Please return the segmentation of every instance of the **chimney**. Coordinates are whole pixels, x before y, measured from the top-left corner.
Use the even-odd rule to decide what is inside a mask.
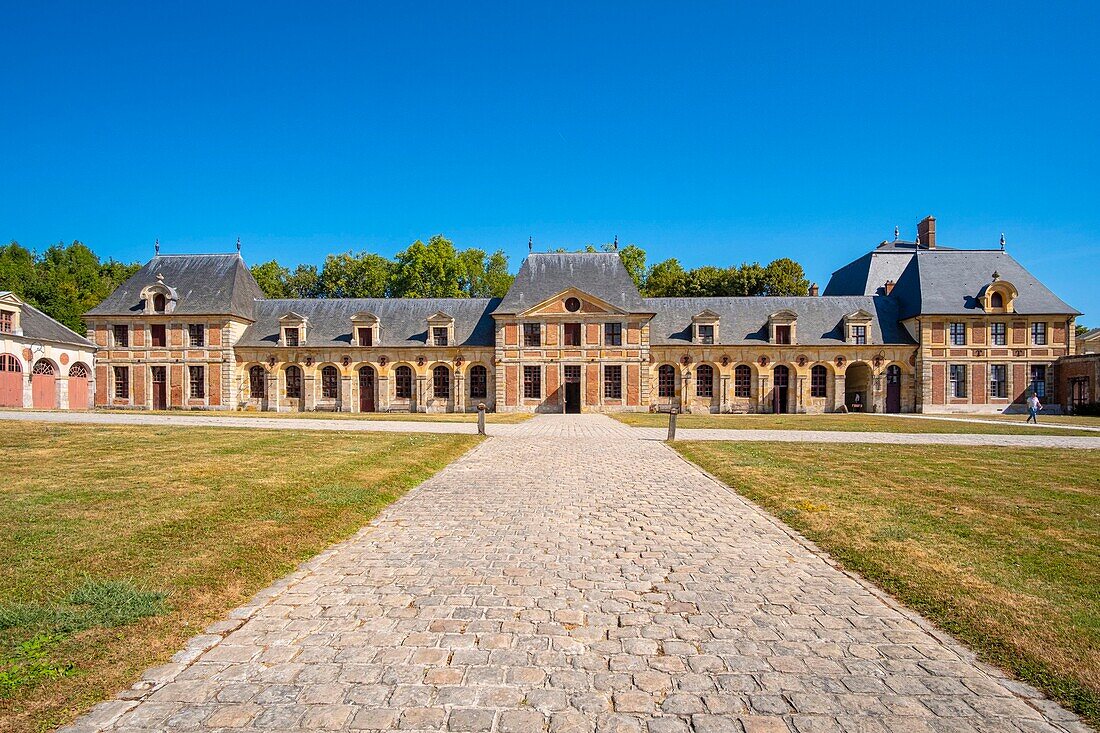
[[[928,249],[936,249],[936,237],[935,218],[932,216],[927,216],[918,223],[918,240]]]
[[[891,280],[887,280],[884,285],[884,295],[890,295],[895,286],[895,281]]]
[[[814,297],[819,296],[819,289],[818,284],[814,283],[809,286],[809,296]]]

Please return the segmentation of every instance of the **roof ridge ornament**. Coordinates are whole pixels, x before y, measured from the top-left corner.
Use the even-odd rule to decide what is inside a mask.
[[[899,240],[900,238],[900,230],[898,226],[896,225],[894,229],[894,240],[895,242]]]
[[[239,236],[237,237],[236,246],[236,250],[239,255],[241,251],[241,240]]]
[[[154,246],[155,248],[155,255],[159,256],[160,252],[159,238],[157,238],[156,237]]]
[[[529,253],[533,253],[533,237],[529,235],[528,249],[529,247]]]
[[[1005,251],[1006,243],[1005,235],[1002,231],[1000,239],[1000,247],[1001,251]]]
[[[614,237],[613,247],[613,251],[617,252],[618,250],[618,238],[617,233]]]
[[[997,282],[1000,278],[1000,274],[996,269],[992,274],[992,280],[993,282]]]

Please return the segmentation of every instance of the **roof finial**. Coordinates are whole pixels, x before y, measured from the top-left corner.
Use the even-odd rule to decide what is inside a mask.
[[[529,236],[529,241],[528,245],[529,249],[529,253],[533,252],[533,237]]]
[[[898,226],[895,226],[894,234],[895,238],[894,242],[895,241],[898,241],[900,237],[900,230]]]
[[[155,254],[158,255],[160,254],[160,250],[159,239],[158,237],[156,240],[155,238]]]
[[[618,240],[617,233],[614,237],[613,247],[614,251],[618,252]]]
[[[992,280],[993,282],[997,282],[1000,278],[1000,274],[996,269],[992,274]]]
[[[241,251],[241,240],[239,236],[237,238],[236,245],[236,249],[238,253],[238,255]]]
[[[916,236],[915,243],[915,249],[918,250],[920,249],[920,236],[919,231]]]
[[[1006,246],[1006,241],[1004,233],[1002,231],[1000,239],[1000,247],[1001,251],[1004,251]]]

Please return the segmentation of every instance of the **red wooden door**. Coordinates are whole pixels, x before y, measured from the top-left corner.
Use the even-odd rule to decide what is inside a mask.
[[[166,367],[160,366],[155,366],[151,368],[152,374],[152,401],[154,410],[163,410],[167,408],[167,390]]]
[[[0,354],[0,407],[23,408],[23,376],[20,364],[16,357],[6,354]]]
[[[32,404],[35,409],[56,409],[57,405],[56,396],[56,376],[52,374],[33,373],[32,376]]]
[[[71,377],[70,375],[68,384],[69,404],[69,409],[74,410],[84,410],[88,409],[88,379],[81,377]]]
[[[375,397],[376,391],[375,370],[369,366],[365,366],[359,370],[359,385],[360,407],[360,412],[375,412]]]

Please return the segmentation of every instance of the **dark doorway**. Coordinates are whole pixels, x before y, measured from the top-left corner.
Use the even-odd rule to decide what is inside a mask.
[[[784,414],[789,412],[789,369],[783,365],[775,366],[774,372],[773,411],[778,414]]]
[[[571,413],[576,414],[581,412],[581,369],[580,365],[564,365],[564,390],[565,394],[564,407],[566,413]]]
[[[370,366],[363,366],[359,371],[359,406],[360,412],[374,412],[376,408],[375,404],[376,388],[376,376],[374,368]]]
[[[886,371],[886,382],[887,386],[885,411],[888,413],[901,413],[901,371],[899,366],[895,365],[890,365]]]
[[[152,401],[154,410],[163,410],[167,408],[167,390],[166,367],[160,366],[151,366],[152,380]]]

